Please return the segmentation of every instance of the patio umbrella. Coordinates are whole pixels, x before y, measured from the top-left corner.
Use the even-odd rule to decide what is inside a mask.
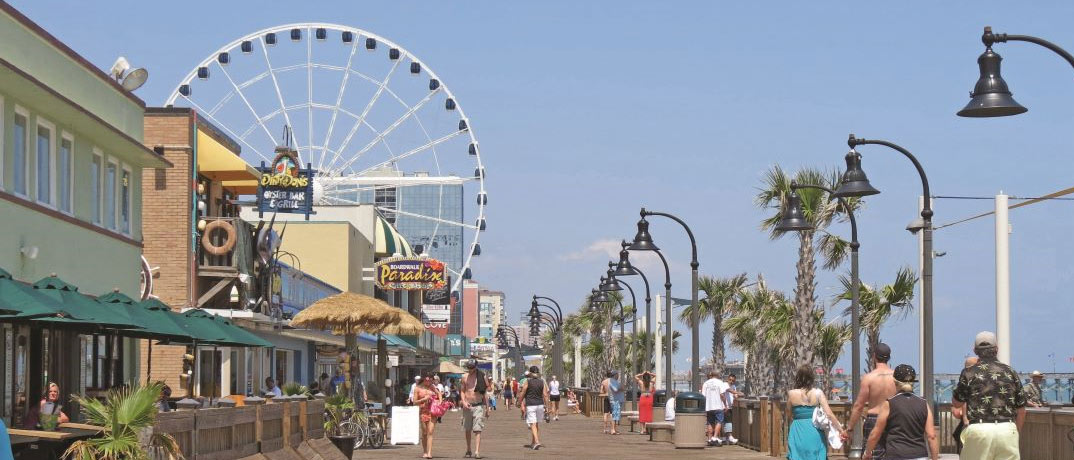
[[[200,309],[192,309],[180,315],[184,318],[184,326],[198,342],[215,345],[255,347],[273,347],[271,343],[233,324],[226,318],[206,312]]]
[[[157,299],[148,299],[142,302],[137,302],[118,291],[114,291],[96,298],[99,303],[116,308],[125,308],[132,320],[138,324],[142,325],[145,329],[132,329],[120,331],[121,335],[131,337],[148,339],[147,374],[147,384],[151,373],[153,340],[166,341],[172,343],[193,343],[193,339],[188,331],[183,328],[179,322],[179,315],[171,311],[170,307]]]
[[[397,318],[392,322],[388,324],[379,332],[381,333],[399,335],[417,335],[422,333],[425,329],[422,322],[404,310],[400,309],[396,309],[396,314]]]
[[[450,361],[441,361],[436,373],[463,374],[467,371],[460,366]]]
[[[58,317],[71,317],[68,313],[64,311],[63,305],[53,299],[34,290],[32,286],[16,280],[6,271],[0,268],[0,314],[0,320],[17,319],[29,319],[49,316]]]
[[[143,327],[132,321],[128,312],[124,309],[110,309],[88,296],[78,292],[78,287],[64,281],[53,274],[40,280],[33,284],[34,289],[60,303],[72,318],[43,317],[38,320],[45,321],[60,322],[95,326],[113,329],[142,329]]]

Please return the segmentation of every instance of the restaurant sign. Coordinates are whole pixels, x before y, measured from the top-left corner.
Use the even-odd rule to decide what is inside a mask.
[[[258,169],[263,174],[258,184],[257,204],[260,217],[267,212],[296,213],[305,214],[307,221],[313,212],[313,180],[314,172],[308,162],[306,169],[301,169],[298,156],[296,151],[285,147],[279,147],[275,150],[277,154],[271,166],[266,166],[263,161]]]
[[[446,286],[445,267],[443,263],[434,259],[423,257],[398,257],[381,260],[375,264],[375,283],[378,288],[386,290],[426,290],[439,289]]]

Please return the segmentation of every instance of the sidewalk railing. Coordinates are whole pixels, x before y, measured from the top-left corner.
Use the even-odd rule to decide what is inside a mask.
[[[192,460],[236,459],[256,454],[278,451],[286,446],[294,447],[303,441],[324,437],[323,416],[324,404],[322,400],[301,400],[235,407],[175,411],[158,414],[153,432],[171,434],[176,440],[185,458]]]

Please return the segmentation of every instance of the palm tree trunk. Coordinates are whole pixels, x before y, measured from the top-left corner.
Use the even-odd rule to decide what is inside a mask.
[[[867,371],[872,371],[875,366],[874,365],[870,357],[872,357],[875,349],[880,344],[879,332],[879,328],[870,328],[866,330],[867,340],[867,347],[865,359],[866,359],[866,367]]]
[[[713,326],[712,349],[713,369],[722,375],[725,363],[725,353],[724,340],[722,328],[722,324],[723,316],[715,314],[713,316]]]
[[[813,241],[814,231],[801,231],[799,235],[800,244],[797,268],[795,296],[795,313],[792,317],[791,329],[795,332],[792,339],[793,354],[792,358],[795,366],[806,364],[814,365],[814,353],[813,346],[816,342],[817,324],[814,320],[815,300],[815,277],[816,267]]]

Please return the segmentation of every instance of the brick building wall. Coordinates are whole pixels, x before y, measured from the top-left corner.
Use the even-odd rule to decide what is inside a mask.
[[[191,289],[191,219],[193,184],[192,174],[193,122],[191,111],[184,109],[149,109],[145,116],[144,142],[146,146],[162,152],[164,157],[175,165],[168,169],[144,169],[143,174],[143,253],[152,267],[159,267],[159,277],[154,280],[153,294],[177,311],[192,304]],[[173,397],[185,396],[187,391],[180,385],[179,376],[182,371],[182,357],[186,347],[154,345],[151,358],[152,366],[149,381],[163,381],[172,388]],[[141,359],[139,376],[146,376],[148,359]],[[141,356],[148,357],[148,341],[141,340]]]

